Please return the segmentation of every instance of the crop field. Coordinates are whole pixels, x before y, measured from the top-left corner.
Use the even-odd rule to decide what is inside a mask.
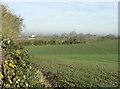
[[[66,87],[64,86],[69,87],[114,87],[118,85],[118,42],[117,40],[112,40],[110,41],[99,42],[93,43],[80,44],[64,45],[59,45],[41,46],[26,46],[25,49],[27,49],[31,56],[31,62],[38,66],[39,68],[43,73],[46,78],[54,88],[55,86]]]

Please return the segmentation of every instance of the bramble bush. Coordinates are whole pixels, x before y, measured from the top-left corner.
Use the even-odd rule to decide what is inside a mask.
[[[39,84],[37,84],[38,82],[36,80],[36,75],[37,75],[34,69],[33,69],[29,60],[29,56],[26,50],[23,49],[25,48],[18,46],[16,46],[13,41],[9,40],[5,40],[7,41],[3,41],[2,50],[3,48],[3,54],[2,69],[2,73],[1,71],[0,75],[2,78],[3,82],[2,86],[3,85],[2,87],[9,88],[9,87],[11,88],[15,88],[30,87],[35,87],[35,85],[38,85],[39,87],[43,85]]]

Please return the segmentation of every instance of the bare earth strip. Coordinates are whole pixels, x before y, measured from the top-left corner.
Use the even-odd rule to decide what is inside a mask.
[[[45,87],[51,87],[51,83],[50,85],[49,81],[47,81],[45,77],[38,66],[34,64],[33,63],[33,67],[37,72],[37,76],[36,76],[38,80],[39,83],[43,85],[45,85]]]

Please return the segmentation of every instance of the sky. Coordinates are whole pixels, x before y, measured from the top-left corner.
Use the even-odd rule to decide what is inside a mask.
[[[20,15],[24,20],[25,27],[22,32],[24,33],[28,32],[39,33],[50,33],[55,34],[68,33],[72,31],[75,31],[79,33],[83,33],[88,34],[86,33],[97,34],[118,34],[118,3],[116,2],[77,2],[71,1],[73,2],[11,2],[7,3],[8,6],[12,13],[13,13],[19,16]]]

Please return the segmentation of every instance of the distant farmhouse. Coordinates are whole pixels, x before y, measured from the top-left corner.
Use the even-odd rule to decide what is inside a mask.
[[[33,38],[37,36],[35,35],[30,36]]]
[[[30,40],[31,40],[35,38],[36,36],[37,35],[32,35],[27,39]]]

